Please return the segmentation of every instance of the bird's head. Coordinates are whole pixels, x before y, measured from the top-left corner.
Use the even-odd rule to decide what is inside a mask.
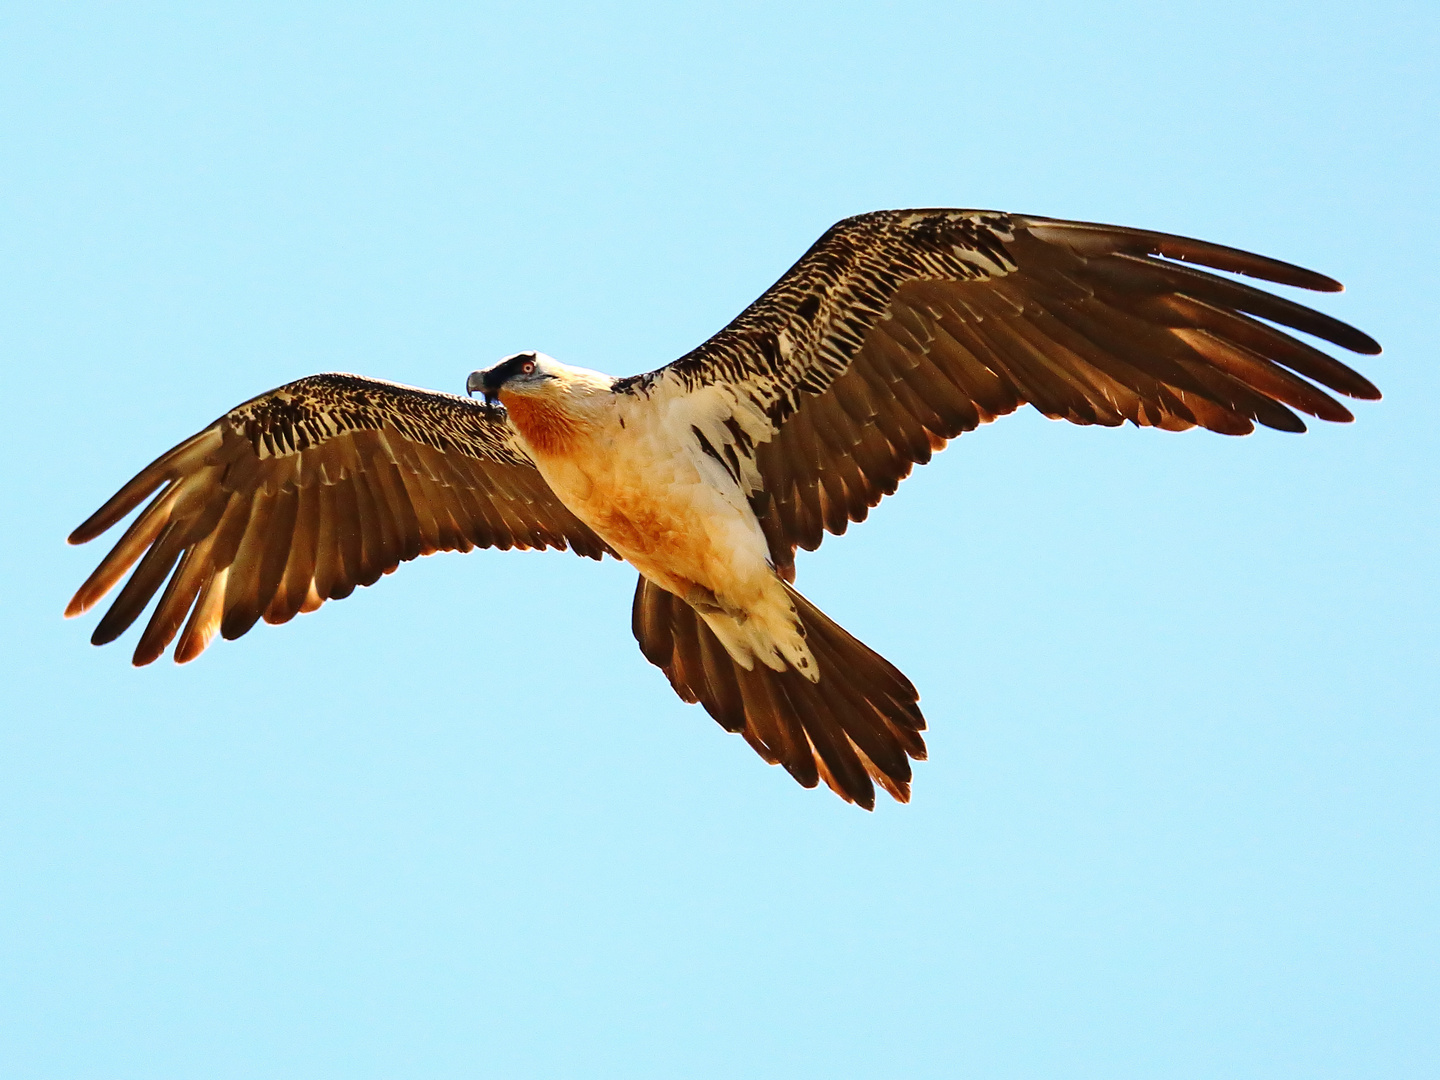
[[[584,408],[586,403],[608,398],[615,379],[602,373],[565,364],[542,353],[527,351],[509,356],[488,368],[472,372],[467,379],[466,387],[469,394],[482,392],[487,404],[503,403],[502,394],[514,403],[520,398],[567,409]]]
[[[467,393],[472,396],[481,391],[487,404],[498,403],[502,387],[506,393],[528,396],[542,395],[551,387],[558,389],[563,380],[565,367],[550,357],[534,351],[525,351],[508,356],[488,368],[471,372],[466,383]]]

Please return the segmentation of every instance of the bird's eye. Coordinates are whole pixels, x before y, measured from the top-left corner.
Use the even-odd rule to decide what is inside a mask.
[[[521,366],[522,373],[527,374],[527,375],[533,373],[535,369],[535,365],[534,361],[527,361]]]

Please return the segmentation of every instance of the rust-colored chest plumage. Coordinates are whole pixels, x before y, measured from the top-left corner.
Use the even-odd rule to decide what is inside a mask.
[[[696,584],[717,595],[752,591],[735,580],[768,575],[763,538],[747,506],[713,488],[696,465],[683,433],[678,439],[659,416],[642,412],[624,417],[613,403],[588,403],[577,408],[563,399],[501,392],[511,423],[526,444],[544,478],[561,502],[609,543],[615,551],[655,582],[684,597]]]
[[[557,402],[502,391],[500,397],[515,428],[534,450],[542,455],[564,457],[576,452],[584,434],[582,423]]]

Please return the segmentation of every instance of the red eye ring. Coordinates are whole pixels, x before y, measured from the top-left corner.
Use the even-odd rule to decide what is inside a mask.
[[[530,374],[534,372],[536,366],[534,361],[526,361],[521,368],[523,374]]]

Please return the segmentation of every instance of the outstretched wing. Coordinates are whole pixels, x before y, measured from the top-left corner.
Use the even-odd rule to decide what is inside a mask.
[[[1326,420],[1349,421],[1352,414],[1319,386],[1356,398],[1378,399],[1376,387],[1349,367],[1270,324],[1292,328],[1362,354],[1381,351],[1373,338],[1326,315],[1241,283],[1183,265],[1191,263],[1312,290],[1339,291],[1339,282],[1293,265],[1201,241],[1134,229],[975,210],[904,210],[865,214],[834,225],[788,273],[726,328],[690,354],[655,372],[619,382],[617,389],[685,408],[699,447],[741,484],[761,519],[778,569],[792,578],[794,549],[818,547],[824,531],[841,534],[947,440],[1029,402],[1047,416],[1084,424],[1155,426],[1173,431],[1199,425],[1224,434],[1249,434],[1256,422],[1290,432],[1306,429],[1292,408]]]
[[[320,374],[287,384],[235,408],[152,463],[70,535],[70,544],[85,543],[104,532],[158,491],[71,601],[65,615],[77,615],[97,604],[138,560],[139,565],[94,631],[93,644],[105,644],[122,634],[163,586],[163,592],[133,656],[137,666],[157,659],[184,625],[174,656],[181,663],[197,657],[218,630],[229,640],[246,633],[260,617],[277,624],[346,595],[421,554],[478,547],[561,548],[599,559],[609,548],[558,501],[501,419],[469,399],[343,374]]]
[[[926,726],[915,687],[893,665],[845,631],[792,587],[788,589],[816,661],[819,679],[813,682],[797,670],[775,671],[758,662],[747,668],[735,662],[697,611],[682,599],[640,577],[632,611],[632,630],[645,658],[663,670],[679,698],[701,705],[725,730],[741,734],[766,762],[782,765],[804,787],[814,787],[821,778],[843,799],[874,810],[876,782],[898,801],[909,802],[912,774],[910,759],[923,760],[927,753],[922,733]]]

